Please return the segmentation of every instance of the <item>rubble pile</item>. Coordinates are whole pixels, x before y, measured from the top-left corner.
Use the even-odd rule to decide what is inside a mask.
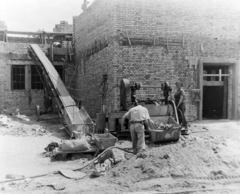
[[[5,135],[22,136],[34,136],[43,135],[47,133],[47,132],[42,126],[36,125],[22,125],[20,126],[14,126],[10,128],[6,129],[8,130],[1,131],[1,134]]]
[[[38,125],[28,125],[26,124],[16,125],[10,121],[12,120],[11,117],[9,117],[5,115],[0,115],[0,134],[3,135],[21,136],[34,136],[43,135],[47,133],[47,132],[42,126]],[[21,115],[17,115],[20,117],[21,116],[21,118],[25,118],[26,117]]]
[[[47,132],[42,126],[36,125],[24,125],[16,126],[12,125],[5,128],[1,128],[0,130],[0,134],[3,135],[21,136],[37,136],[46,134]]]
[[[208,177],[208,178],[220,176],[227,176],[240,175],[240,156],[236,152],[235,154],[230,150],[240,151],[240,139],[239,137],[229,140],[221,136],[217,137],[207,136],[195,137],[190,136],[186,139],[182,138],[179,142],[172,144],[152,146],[152,148],[144,154],[139,154],[134,156],[128,160],[122,162],[117,166],[109,170],[108,174],[108,178],[118,183],[130,185],[133,183],[153,178],[172,177],[187,177],[191,178],[196,177]]]

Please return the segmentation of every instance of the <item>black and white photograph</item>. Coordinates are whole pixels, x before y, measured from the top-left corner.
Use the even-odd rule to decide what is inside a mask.
[[[240,194],[240,0],[0,0],[0,193],[7,194]]]

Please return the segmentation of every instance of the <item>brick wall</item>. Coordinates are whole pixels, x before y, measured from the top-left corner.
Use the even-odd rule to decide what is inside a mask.
[[[37,104],[43,109],[44,105],[43,90],[31,90],[31,67],[34,63],[28,56],[28,49],[29,43],[10,43],[0,42],[0,113],[5,109],[11,112],[17,110],[15,109],[19,108],[21,113],[33,113]],[[26,69],[25,73],[26,73],[25,80],[26,82],[24,90],[12,90],[11,83],[11,65],[25,65]],[[54,65],[60,65],[64,66],[66,74],[65,79],[66,84],[70,85],[70,79],[74,71],[74,67],[73,63],[63,62],[53,62]],[[40,45],[41,49],[47,52],[49,45]]]
[[[43,107],[43,90],[30,90],[30,83],[26,83],[26,90],[11,90],[11,65],[25,65],[29,68],[32,63],[27,56],[27,48],[28,44],[21,43],[15,44],[17,43],[8,43],[0,42],[0,84],[1,82],[0,89],[0,110],[7,109],[5,110],[13,111],[19,108],[21,112],[28,112],[34,109],[37,104]],[[26,81],[31,78],[29,74],[28,77]],[[28,71],[27,72],[28,75]]]
[[[197,112],[199,108],[199,103],[192,100],[190,95],[191,89],[199,88],[198,77],[199,73],[198,68],[190,67],[187,57],[193,57],[199,60],[202,58],[233,58],[237,60],[240,54],[239,46],[240,34],[240,13],[238,10],[238,0],[232,0],[228,1],[220,0],[164,0],[160,1],[152,0],[147,1],[143,0],[97,0],[90,7],[75,19],[75,30],[74,35],[76,43],[76,61],[78,72],[75,84],[81,91],[75,93],[85,99],[85,106],[93,117],[99,110],[99,96],[96,90],[101,78],[101,74],[107,71],[111,74],[109,82],[112,86],[116,85],[118,80],[122,78],[126,78],[139,82],[145,86],[159,86],[161,82],[166,80],[170,82],[175,90],[174,83],[178,80],[182,81],[187,94],[187,116],[188,120],[195,120],[197,117]],[[95,41],[101,39],[104,35],[108,40],[108,47],[98,52],[94,52],[89,57],[85,57],[88,50]],[[117,110],[119,105],[119,89],[115,88],[108,96],[108,103],[112,105],[112,110]],[[161,90],[154,88],[142,88],[138,94],[140,98],[147,97],[150,93],[156,96],[161,96]],[[228,104],[231,105],[231,83],[229,83],[229,100]],[[240,112],[240,99],[239,97],[238,112]],[[231,111],[229,105],[229,117]],[[240,82],[240,72],[239,74],[239,84]]]
[[[105,0],[101,1],[94,1],[90,7],[80,15],[74,18],[74,33],[76,60],[77,69],[76,74],[74,77],[76,91],[75,89],[74,94],[78,99],[83,99],[83,104],[86,108],[91,116],[95,116],[96,113],[100,111],[101,97],[98,86],[99,86],[102,80],[102,74],[109,74],[109,79],[112,80],[112,76],[110,67],[113,62],[113,58],[114,56],[112,52],[113,46],[112,48],[113,41],[111,36],[113,35],[114,31],[114,20],[113,9],[114,1]],[[113,85],[110,80],[109,88]]]
[[[117,30],[128,30],[130,35],[139,36],[139,35],[146,36],[150,35],[155,36],[159,34],[173,34],[178,33],[191,34],[210,37],[208,38],[229,39],[236,39],[240,37],[239,33],[239,22],[240,16],[238,6],[239,8],[239,1],[235,0],[226,1],[222,0],[165,0],[158,1],[152,0],[147,1],[143,0],[120,0],[116,2]]]

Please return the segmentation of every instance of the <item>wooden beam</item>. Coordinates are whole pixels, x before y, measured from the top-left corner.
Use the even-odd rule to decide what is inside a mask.
[[[223,118],[226,119],[228,118],[228,79],[225,79],[224,84],[224,88],[223,103]],[[225,69],[226,70],[227,70],[227,66],[223,68]]]
[[[234,63],[238,63],[238,60],[235,58],[215,58],[205,57],[201,57],[202,62],[205,63],[209,64],[209,66],[213,66],[217,65],[218,66],[222,64],[225,65],[230,65]]]
[[[57,32],[43,32],[45,31],[37,32],[31,32],[15,31],[6,31],[7,34],[23,35],[41,35],[43,33],[46,35],[52,36],[56,35],[57,36],[72,36],[73,33],[69,33]],[[6,32],[4,31],[0,31],[1,32]]]
[[[198,68],[199,66],[199,82],[200,96],[199,107],[198,114],[198,118],[201,122],[202,118],[202,114],[203,102],[203,62],[204,61],[200,60],[199,64]]]
[[[167,38],[167,50],[169,53],[169,47],[168,40],[168,36]]]
[[[222,81],[203,81],[203,86],[224,86],[224,82]]]
[[[232,77],[232,86],[233,84],[232,91],[232,109],[231,107],[232,112],[231,119],[236,120],[238,119],[238,114],[237,116],[238,108],[238,82],[239,68],[240,62],[238,61],[237,63],[233,64],[232,69],[233,74]]]
[[[208,77],[217,76],[217,78],[220,74],[203,74],[204,77]],[[230,76],[230,74],[221,74],[222,77],[223,76]]]
[[[145,85],[141,86],[141,88],[161,88],[161,86],[150,86]]]
[[[129,37],[127,30],[126,33],[127,37],[130,47],[131,45],[131,41]]]

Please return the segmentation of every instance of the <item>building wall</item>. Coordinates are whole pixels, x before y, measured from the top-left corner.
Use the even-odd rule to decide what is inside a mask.
[[[118,58],[116,66],[116,75],[122,77],[124,76],[137,81],[147,86],[152,85],[159,86],[161,82],[167,80],[174,86],[175,81],[179,80],[183,82],[185,90],[187,90],[187,116],[188,120],[193,120],[197,118],[199,103],[192,101],[190,96],[191,88],[199,89],[198,80],[198,69],[190,68],[189,61],[185,58],[193,58],[199,61],[202,58],[233,58],[237,60],[239,56],[239,46],[238,42],[240,38],[239,34],[240,30],[239,20],[240,18],[239,5],[238,1],[234,0],[229,1],[203,0],[192,1],[190,0],[168,0],[158,1],[152,0],[148,1],[140,0],[120,0],[115,3],[116,25],[115,33],[122,38],[138,39],[143,40],[151,40],[156,43],[161,38],[160,44],[154,45],[154,44],[146,46],[138,42],[137,45],[121,46],[124,48],[119,48],[116,57]],[[154,89],[145,89],[139,93],[161,93],[161,91]],[[231,110],[231,82],[229,82],[229,91],[228,106]],[[229,109],[228,113],[229,119],[232,113]],[[188,91],[188,86],[191,86]]]
[[[220,0],[163,0],[159,1],[151,0],[147,1],[143,0],[120,0],[116,2],[117,30],[128,30],[129,35],[140,36],[150,36],[148,35],[156,36],[159,34],[172,34],[179,33],[190,34],[209,37],[209,38],[228,39],[237,39],[240,37],[239,33],[240,27],[238,22],[240,18],[239,7],[239,1],[235,0],[228,0],[230,1]]]
[[[44,95],[43,90],[39,90],[31,89],[31,66],[36,64],[32,61],[31,61],[28,55],[28,47],[30,43],[16,43],[8,42],[8,43],[0,41],[0,112],[2,112],[5,108],[8,112],[12,112],[19,108],[21,113],[32,114],[34,113],[36,105],[40,105],[41,109],[45,108],[44,107]],[[25,90],[12,90],[12,81],[11,66],[13,65],[24,65],[26,69],[25,72]],[[53,62],[53,65],[64,66],[65,72],[66,72],[65,76],[65,83],[69,86],[71,81],[70,80],[73,74],[74,70],[74,66],[72,62]],[[40,45],[43,51],[47,53],[49,45]],[[23,42],[27,42],[28,39],[24,40],[23,38]]]
[[[173,94],[176,90],[175,85],[175,81],[180,81],[184,84],[184,89],[186,93],[187,115],[187,120],[193,120],[197,119],[198,115],[199,102],[194,100],[191,95],[192,89],[199,89],[199,73],[198,66],[191,66],[187,58],[193,56],[198,61],[207,58],[216,58],[220,59],[222,58],[237,59],[239,56],[239,47],[238,43],[231,41],[218,41],[207,38],[198,37],[185,37],[185,46],[177,45],[171,45],[170,41],[168,48],[160,46],[124,46],[118,47],[115,54],[117,61],[112,67],[114,68],[114,74],[118,80],[125,78],[141,83],[142,87],[140,91],[136,94],[139,99],[154,98],[159,98],[163,97],[160,88],[151,88],[151,86],[158,86],[165,81],[169,81],[173,89]],[[232,77],[229,78],[228,114],[228,118],[231,118],[232,90],[232,83],[231,81]],[[119,104],[119,90],[116,88],[114,102],[115,106],[114,109],[117,109]],[[203,53],[198,42],[201,41],[204,49]],[[195,43],[190,41],[193,39]],[[189,54],[191,50],[192,54]]]
[[[148,86],[158,86],[166,80],[170,82],[175,90],[174,83],[178,80],[182,81],[187,94],[187,116],[188,120],[194,120],[198,117],[199,102],[195,101],[191,98],[191,89],[199,89],[199,75],[198,64],[200,60],[204,58],[226,59],[234,59],[238,60],[240,53],[239,47],[240,33],[240,13],[237,0],[223,1],[225,0],[164,0],[160,1],[152,0],[147,1],[143,0],[97,0],[91,6],[75,19],[76,59],[79,70],[76,82],[82,91],[85,100],[96,97],[96,93],[90,90],[99,83],[100,77],[99,69],[102,73],[108,64],[108,70],[111,74],[113,79],[109,80],[112,85],[116,85],[121,78],[127,78],[134,81],[138,81],[144,86],[138,94],[139,98],[152,97],[156,98],[162,95],[160,89],[154,88]],[[107,36],[110,43],[108,47],[100,52],[96,52],[88,58],[81,57],[91,44],[104,35]],[[109,95],[108,101],[112,106],[112,110],[117,110],[119,103],[119,89],[115,88]],[[87,110],[94,114],[100,109],[88,100],[86,103]],[[229,93],[228,104],[231,105],[231,82],[229,82]],[[192,60],[197,61],[196,66],[192,66]],[[228,116],[231,116],[231,106],[229,106]],[[240,112],[240,97],[238,103],[238,112]],[[88,70],[83,74],[83,69]],[[240,82],[240,72],[238,81]],[[91,83],[86,85],[83,83]]]
[[[102,0],[104,1],[97,1],[93,2],[91,6],[86,9],[82,14],[74,18],[74,33],[76,61],[77,70],[74,78],[76,91],[75,92],[75,96],[83,100],[83,104],[91,116],[94,117],[96,113],[100,112],[101,102],[101,88],[99,88],[102,80],[103,74],[109,74],[109,89],[115,84],[111,81],[113,76],[111,72],[111,66],[113,63],[114,54],[113,56],[114,43],[112,37],[114,30],[114,20],[113,9],[114,1]],[[108,95],[108,101],[110,101],[111,95]]]
[[[31,78],[30,66],[34,63],[30,61],[27,54],[27,50],[28,44],[21,43],[15,44],[17,43],[10,43],[0,42],[0,84],[0,107],[1,113],[3,109],[12,112],[19,108],[21,113],[27,113],[32,112],[37,104],[43,107],[43,90],[31,90],[30,80]],[[26,82],[24,90],[12,90],[11,83],[11,65],[26,65],[26,69],[25,74],[26,72],[25,80]]]
[[[73,32],[73,25],[67,23],[69,22],[65,21],[60,21],[60,24],[56,24],[55,27],[54,29],[53,27],[53,32]]]

